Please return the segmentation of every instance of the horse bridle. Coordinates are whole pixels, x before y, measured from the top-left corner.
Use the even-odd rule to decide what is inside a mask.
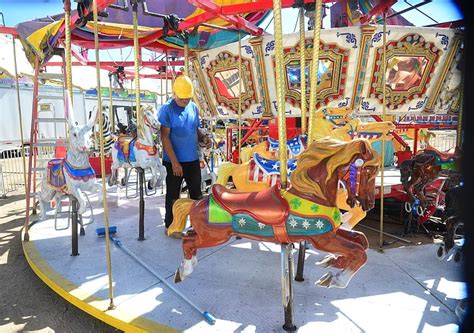
[[[323,109],[322,110],[323,114],[325,115],[324,118],[325,119],[329,120],[332,124],[337,125],[337,123],[333,120],[338,119],[343,119],[344,116],[340,115],[339,116],[335,116],[329,115],[326,108],[325,108]]]
[[[148,121],[148,117],[145,116],[144,119],[144,125],[148,125],[147,126],[156,130],[158,130],[158,128],[157,128],[151,124],[149,120]]]
[[[343,175],[339,178],[345,183],[349,185],[352,193],[355,193],[356,197],[359,194],[360,186],[361,169],[362,169],[364,162],[364,160],[360,158],[357,158],[350,166],[348,171]]]

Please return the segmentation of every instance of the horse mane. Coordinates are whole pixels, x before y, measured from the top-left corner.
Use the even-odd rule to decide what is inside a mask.
[[[364,161],[364,166],[379,166],[379,159],[377,153],[371,147],[369,142],[365,139],[355,139],[349,142],[337,140],[329,137],[327,137],[314,141],[298,158],[297,167],[293,172],[290,179],[293,187],[301,192],[312,193],[321,198],[326,199],[325,191],[326,185],[333,176],[338,167],[349,164],[356,156],[361,154],[362,146],[369,152],[371,159]],[[309,178],[307,170],[324,162],[326,163],[327,176],[323,183],[318,183]]]

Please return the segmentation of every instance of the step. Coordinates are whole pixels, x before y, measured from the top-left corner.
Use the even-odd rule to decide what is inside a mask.
[[[32,166],[31,171],[36,172],[44,172],[46,169],[46,167],[33,167]]]
[[[51,73],[43,72],[38,74],[38,78],[41,79],[59,80],[64,80],[64,74],[60,73]]]
[[[34,146],[39,147],[64,147],[68,146],[66,144],[62,142],[49,141],[46,141],[42,142],[38,142],[34,144]]]
[[[42,99],[49,100],[64,100],[64,96],[62,95],[39,95],[37,96],[38,100]]]
[[[51,122],[58,123],[66,123],[66,119],[64,118],[37,118],[36,120],[37,122],[41,122],[46,123],[46,122],[53,123]]]

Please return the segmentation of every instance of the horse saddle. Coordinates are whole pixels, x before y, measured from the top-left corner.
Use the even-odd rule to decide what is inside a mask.
[[[431,165],[436,163],[436,159],[434,155],[424,152],[415,156],[414,159],[415,164],[420,165]]]
[[[136,136],[120,135],[119,136],[117,140],[117,144],[120,151],[122,151],[124,156],[126,160],[128,160],[130,152],[130,147],[133,141],[136,140]]]
[[[444,152],[440,151],[435,148],[431,147],[427,147],[425,150],[426,153],[433,154],[437,156],[441,162],[450,162],[459,158],[459,152],[455,149],[451,149],[448,151]]]
[[[273,228],[274,236],[278,242],[287,244],[291,242],[286,229],[286,221],[289,215],[290,208],[288,202],[280,195],[280,185],[278,184],[259,192],[239,192],[234,190],[230,190],[219,184],[214,184],[212,188],[212,194],[217,203],[223,207],[228,212],[233,215],[240,213],[248,214],[257,221]]]
[[[285,223],[289,213],[289,206],[286,200],[280,195],[280,188],[278,184],[272,187],[259,192],[239,192],[235,190],[230,190],[219,184],[214,184],[212,188],[212,193],[215,200],[227,211],[231,214],[241,213],[245,213],[251,216],[257,221],[267,225],[275,225]]]

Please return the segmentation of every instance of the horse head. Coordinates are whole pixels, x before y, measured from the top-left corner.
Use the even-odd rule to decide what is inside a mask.
[[[91,139],[92,129],[96,121],[97,115],[98,115],[97,108],[94,108],[91,116],[85,125],[80,126],[74,119],[71,97],[67,93],[66,100],[65,116],[67,120],[69,131],[69,140],[68,151],[73,152],[81,152],[83,153],[88,151],[92,144]]]
[[[295,190],[310,196],[316,197],[324,201],[331,206],[336,206],[336,200],[339,180],[341,176],[350,172],[350,168],[355,166],[354,175],[354,187],[351,183],[346,185],[349,195],[348,203],[352,208],[358,202],[364,210],[369,210],[374,206],[375,200],[374,196],[375,186],[375,180],[378,170],[379,162],[379,158],[377,154],[371,147],[369,142],[364,139],[358,139],[348,142],[338,140],[330,138],[323,138],[312,143],[300,156],[298,160],[298,166],[291,176],[291,183]]]
[[[374,194],[376,177],[379,169],[379,158],[376,152],[372,149],[368,140],[362,139],[355,139],[359,141],[358,145],[359,150],[352,157],[349,163],[339,167],[339,174],[344,176],[340,177],[340,179],[344,184],[348,194],[347,203],[351,208],[355,207],[359,203],[363,210],[367,211],[373,208],[375,204],[375,198]]]
[[[400,166],[400,180],[402,184],[404,184],[408,183],[409,179],[410,179],[415,160],[411,159],[409,159],[404,161],[403,161]]]
[[[155,132],[159,131],[160,127],[160,125],[157,118],[156,110],[151,105],[143,106],[142,104],[141,109],[143,117],[143,121],[144,125],[148,127],[154,131]]]
[[[396,127],[393,123],[389,121],[377,122],[362,122],[356,118],[351,120],[343,127],[333,132],[336,138],[347,141],[357,138],[363,138],[367,139],[372,142],[375,140],[385,139],[394,131]]]

